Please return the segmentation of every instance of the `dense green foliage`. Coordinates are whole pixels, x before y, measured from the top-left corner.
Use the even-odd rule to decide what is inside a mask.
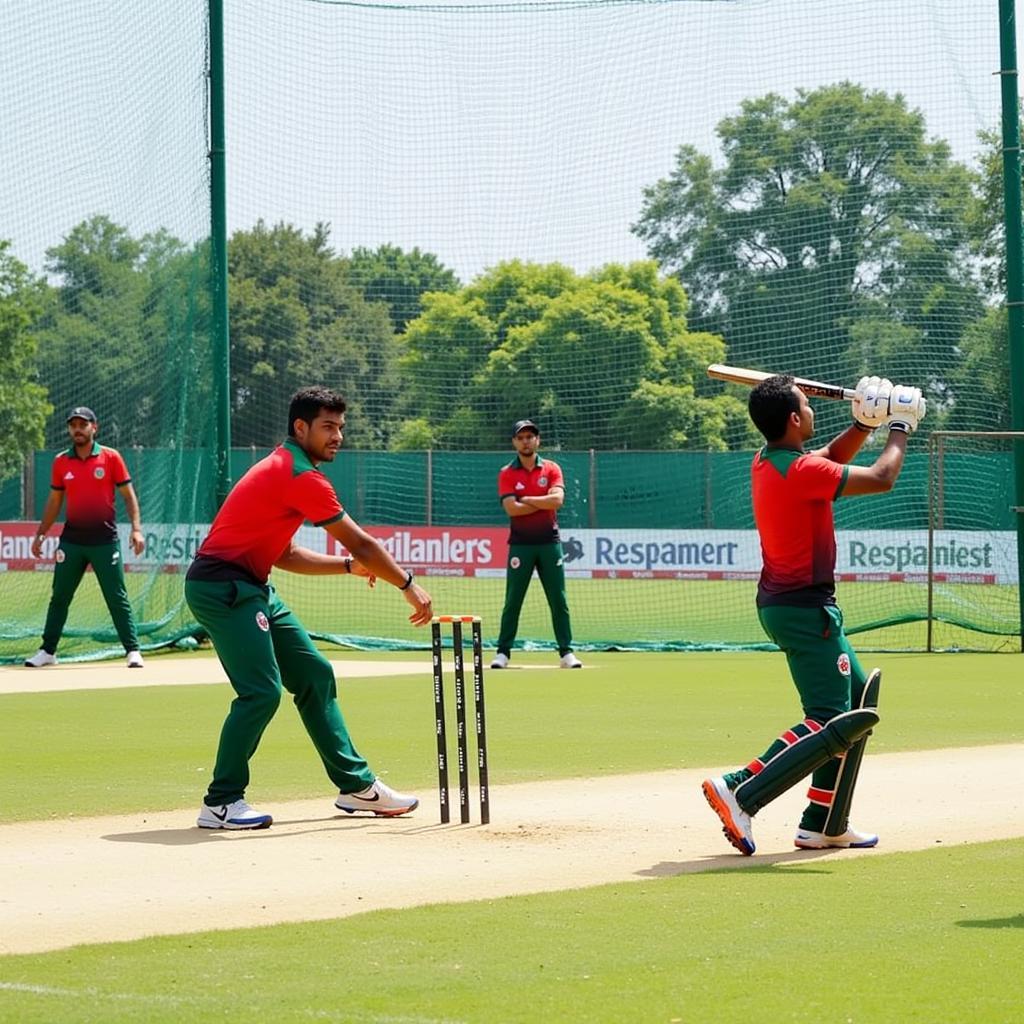
[[[926,388],[932,428],[987,429],[1009,426],[1003,263],[1001,155],[996,132],[980,133],[983,152],[975,169],[953,160],[946,142],[929,137],[923,115],[896,96],[841,82],[785,98],[771,94],[747,100],[717,126],[722,158],[681,144],[672,174],[645,189],[634,231],[647,245],[651,260],[586,271],[507,259],[463,285],[435,254],[388,244],[338,253],[323,222],[308,234],[286,222],[239,231],[228,240],[232,439],[235,445],[270,446],[283,434],[287,397],[297,386],[322,381],[344,392],[350,401],[349,444],[362,449],[504,448],[509,423],[523,414],[542,419],[548,439],[567,449],[713,449],[747,446],[752,441],[741,401],[704,379],[705,364],[720,359],[846,382],[877,370]],[[78,223],[47,254],[48,281],[38,281],[0,248],[4,407],[8,419],[0,472],[9,474],[47,415],[46,398],[60,412],[47,423],[46,444],[62,442],[64,408],[83,402],[97,403],[106,441],[116,445],[153,445],[167,437],[159,412],[178,369],[196,361],[209,325],[206,243],[191,247],[160,230],[137,238],[104,215]],[[186,401],[209,402],[210,373],[202,372]]]

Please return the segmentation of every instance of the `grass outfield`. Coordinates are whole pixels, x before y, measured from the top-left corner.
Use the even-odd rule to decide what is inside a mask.
[[[713,647],[766,644],[755,614],[753,581],[640,580],[568,580],[568,590],[576,639],[581,647]],[[429,633],[407,625],[407,605],[385,585],[370,593],[359,579],[304,577],[280,572],[276,584],[310,631],[345,638],[386,638],[402,645],[429,646]],[[1016,586],[942,585],[936,587],[934,628],[933,647],[941,649],[1020,651],[1020,613]],[[840,583],[839,598],[856,647],[863,650],[925,650],[927,641],[927,588],[921,583]],[[52,582],[49,573],[0,573],[4,599],[0,606],[0,662],[18,662],[37,648]],[[144,646],[178,635],[192,623],[182,602],[181,576],[129,574],[128,582]],[[505,585],[503,579],[427,577],[422,580],[432,594],[438,612],[470,612],[483,616],[486,643],[495,644]],[[65,658],[100,650],[99,644],[121,651],[94,578],[88,573],[72,606],[59,654]],[[534,581],[524,606],[518,635],[549,647],[553,644],[550,617],[540,585]]]
[[[195,934],[0,958],[0,1020],[23,1024],[211,1021],[237,1018],[271,1022],[327,1021],[350,1024],[536,1024],[542,1022],[669,1024],[673,1022],[857,1022],[1019,1022],[1024,989],[1019,968],[1024,946],[1024,917],[1011,894],[1019,891],[1024,843],[1018,841],[844,860],[838,856],[782,865],[755,865],[560,893],[371,913],[336,921]]]
[[[583,672],[535,671],[487,672],[489,752],[493,784],[741,763],[762,750],[771,738],[801,716],[782,654],[765,653],[590,654]],[[16,781],[0,804],[0,822],[60,816],[72,809],[77,816],[178,808],[194,809],[204,790],[231,692],[227,684],[0,695],[5,741],[0,752],[0,776]],[[882,724],[871,741],[873,751],[896,751],[1024,740],[1024,676],[1019,658],[982,655],[888,655],[865,661],[883,667]],[[423,657],[423,675],[340,680],[341,705],[358,747],[383,778],[399,788],[429,791],[436,782],[432,691],[429,654],[374,655],[375,659]],[[292,705],[285,699],[253,760],[251,791],[265,802],[325,795],[331,790]],[[523,654],[517,663],[552,664],[550,654]],[[174,656],[185,678],[195,655]]]
[[[0,957],[0,1022],[202,1022],[238,1017],[277,1022],[320,1020],[356,1024],[504,1024],[544,1022],[761,1022],[1017,1021],[1024,992],[1020,978],[1024,925],[1018,901],[1024,843],[1018,841],[847,859],[831,856],[764,864],[737,859],[737,867],[558,893],[369,913],[340,920],[82,946],[45,954]],[[488,713],[494,783],[736,763],[758,750],[799,712],[780,654],[593,654],[584,672],[530,671],[488,674]],[[5,741],[0,751],[4,821],[182,806],[191,818],[205,785],[229,691],[225,685],[0,695]],[[883,666],[882,715],[871,749],[890,751],[1020,741],[1024,736],[1024,678],[1019,659],[972,655],[887,655],[871,660]],[[435,783],[429,666],[422,675],[343,681],[342,702],[359,745],[395,784],[425,790]],[[254,760],[253,790],[267,801],[331,794],[292,707],[283,705]],[[550,656],[534,654],[520,660],[549,665]]]

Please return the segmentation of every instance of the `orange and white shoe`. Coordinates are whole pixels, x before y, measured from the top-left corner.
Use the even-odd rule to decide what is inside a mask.
[[[730,843],[743,855],[750,856],[755,852],[755,845],[752,834],[751,817],[739,805],[734,795],[720,776],[703,780],[702,790],[707,801],[723,823],[723,832]]]

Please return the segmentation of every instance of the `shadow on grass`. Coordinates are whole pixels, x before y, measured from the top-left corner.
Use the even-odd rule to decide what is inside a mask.
[[[954,923],[959,927],[966,928],[992,929],[1015,928],[1024,928],[1024,913],[1009,917],[958,921]]]
[[[796,850],[789,852],[748,857],[737,854],[727,854],[690,861],[674,862],[662,862],[635,873],[642,877],[669,877],[692,873],[722,873],[738,870],[743,870],[761,873],[773,870],[778,866],[787,867],[787,873],[822,874],[822,870],[801,869],[790,866],[826,857],[841,851],[833,850]]]

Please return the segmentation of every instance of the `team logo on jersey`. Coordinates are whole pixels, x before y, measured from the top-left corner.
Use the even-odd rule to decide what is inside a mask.
[[[63,549],[58,548],[55,554],[55,562],[62,563],[65,559],[65,553]]]
[[[521,559],[517,556],[513,556],[510,560],[510,566],[512,569],[516,569],[520,568],[521,564]]]
[[[525,490],[525,484],[520,481],[516,483],[515,488],[518,491]]]
[[[93,474],[96,479],[103,479],[105,475],[105,471],[103,467],[96,467]]]
[[[265,613],[262,611],[257,612],[255,618],[256,623],[260,630],[264,632],[268,632],[270,627],[269,621]]]
[[[851,663],[848,655],[844,652],[837,658],[837,668],[841,675],[849,677],[851,673]]]
[[[545,487],[548,485],[548,478],[542,475],[538,481],[540,486]]]
[[[65,481],[74,479],[74,475],[72,471],[68,470],[65,474],[63,478]]]

